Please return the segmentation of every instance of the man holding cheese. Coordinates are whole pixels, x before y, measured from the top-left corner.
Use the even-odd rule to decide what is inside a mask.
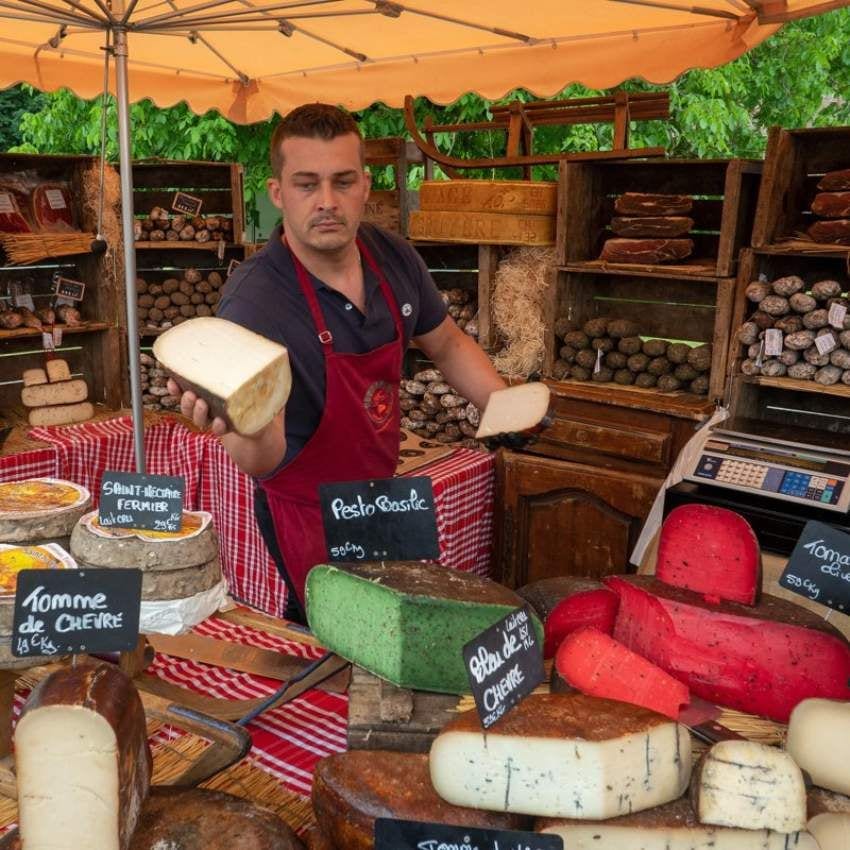
[[[270,199],[282,211],[283,225],[272,233],[267,247],[237,267],[226,286],[217,315],[287,346],[294,380],[287,405],[271,424],[250,438],[228,431],[222,419],[209,420],[207,404],[190,392],[183,393],[180,410],[200,427],[212,427],[239,468],[258,480],[254,507],[262,533],[289,590],[286,617],[304,622],[304,583],[310,567],[327,559],[318,491],[322,483],[392,477],[396,468],[400,439],[399,385],[403,355],[412,338],[458,391],[483,410],[491,393],[506,386],[481,348],[455,325],[421,257],[403,238],[362,221],[372,179],[364,167],[364,146],[358,127],[350,116],[333,106],[315,103],[294,109],[276,128],[271,144],[272,178],[267,182]]]

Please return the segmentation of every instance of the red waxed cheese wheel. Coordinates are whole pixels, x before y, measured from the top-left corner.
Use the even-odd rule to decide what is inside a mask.
[[[620,701],[640,706],[678,720],[681,708],[689,703],[689,692],[687,687],[654,664],[633,652],[606,634],[594,628],[582,628],[566,637],[558,650],[555,664],[557,671],[566,682],[587,695]]]
[[[753,529],[743,517],[728,509],[697,504],[679,506],[669,514],[661,529],[656,570],[656,577],[668,584],[701,593],[714,600],[722,599],[752,606],[757,602],[761,586],[761,554],[759,544]]]
[[[814,613],[798,605],[764,594],[755,608],[726,601],[712,606],[701,594],[668,585],[651,576],[614,576],[603,580],[621,598],[613,638],[687,685],[693,694],[714,703],[785,723],[796,704],[812,696],[850,701],[850,646],[840,632]]]
[[[604,587],[576,592],[564,599],[555,606],[544,625],[544,658],[552,658],[565,638],[576,630],[588,627],[593,627],[608,635],[613,633],[614,626],[619,600],[616,594]]]

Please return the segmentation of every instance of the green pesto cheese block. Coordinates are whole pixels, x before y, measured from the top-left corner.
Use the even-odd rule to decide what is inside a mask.
[[[511,590],[487,579],[443,567],[413,562],[319,565],[310,570],[306,585],[307,614],[310,626],[318,640],[327,648],[378,676],[400,687],[420,690],[459,694],[471,692],[462,653],[463,646],[487,628],[526,603]],[[541,647],[543,630],[539,619],[532,617]]]

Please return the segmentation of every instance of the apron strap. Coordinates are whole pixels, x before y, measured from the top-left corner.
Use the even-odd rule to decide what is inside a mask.
[[[317,331],[318,338],[322,345],[325,356],[329,355],[333,349],[333,337],[327,326],[312,283],[308,271],[284,238],[284,241],[292,259],[300,286],[309,308]]]
[[[367,264],[378,280],[384,298],[387,303],[394,320],[399,341],[404,339],[404,331],[402,318],[395,295],[388,281],[363,241],[358,236],[357,241],[357,245],[361,253]]]

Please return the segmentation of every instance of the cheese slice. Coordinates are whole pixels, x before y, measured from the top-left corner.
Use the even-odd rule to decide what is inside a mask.
[[[850,795],[850,702],[813,698],[801,701],[794,709],[789,719],[786,748],[797,764],[810,775],[814,784],[826,789]]]
[[[524,432],[539,427],[547,415],[550,401],[550,390],[544,383],[533,382],[495,391],[491,394],[482,416],[475,439],[481,439],[502,434]]]
[[[691,792],[693,806],[700,823],[755,830],[766,829],[784,833],[794,833],[806,829],[806,790],[802,772],[790,755],[774,747],[743,740],[727,740],[714,745],[699,762],[692,781]]]
[[[138,693],[130,680],[112,664],[98,664],[64,668],[50,675],[31,693],[15,731],[15,757],[17,774],[20,835],[25,850],[79,850],[86,847],[101,850],[127,850],[150,784],[152,761],[148,746],[144,711]]]
[[[808,830],[818,842],[820,850],[850,850],[850,814],[828,813],[821,813],[810,819],[808,823]]]
[[[751,830],[703,825],[698,822],[685,798],[650,810],[603,821],[585,821],[574,819],[538,820],[535,830],[543,834],[561,836],[568,850],[818,850],[818,844],[809,832],[789,834],[766,830]]]
[[[438,794],[453,805],[550,817],[604,819],[640,811],[674,800],[686,790],[691,772],[690,738],[686,728],[657,713],[631,705],[577,694],[531,695],[485,732],[475,712],[466,712],[447,725],[433,743],[430,754],[431,779]]]
[[[487,579],[444,567],[415,562],[318,565],[309,572],[306,584],[307,615],[312,630],[323,646],[397,686],[444,693],[469,693],[470,685],[462,654],[463,646],[487,628],[523,605],[523,601],[512,591]],[[532,617],[540,641],[544,629],[538,618]]]

